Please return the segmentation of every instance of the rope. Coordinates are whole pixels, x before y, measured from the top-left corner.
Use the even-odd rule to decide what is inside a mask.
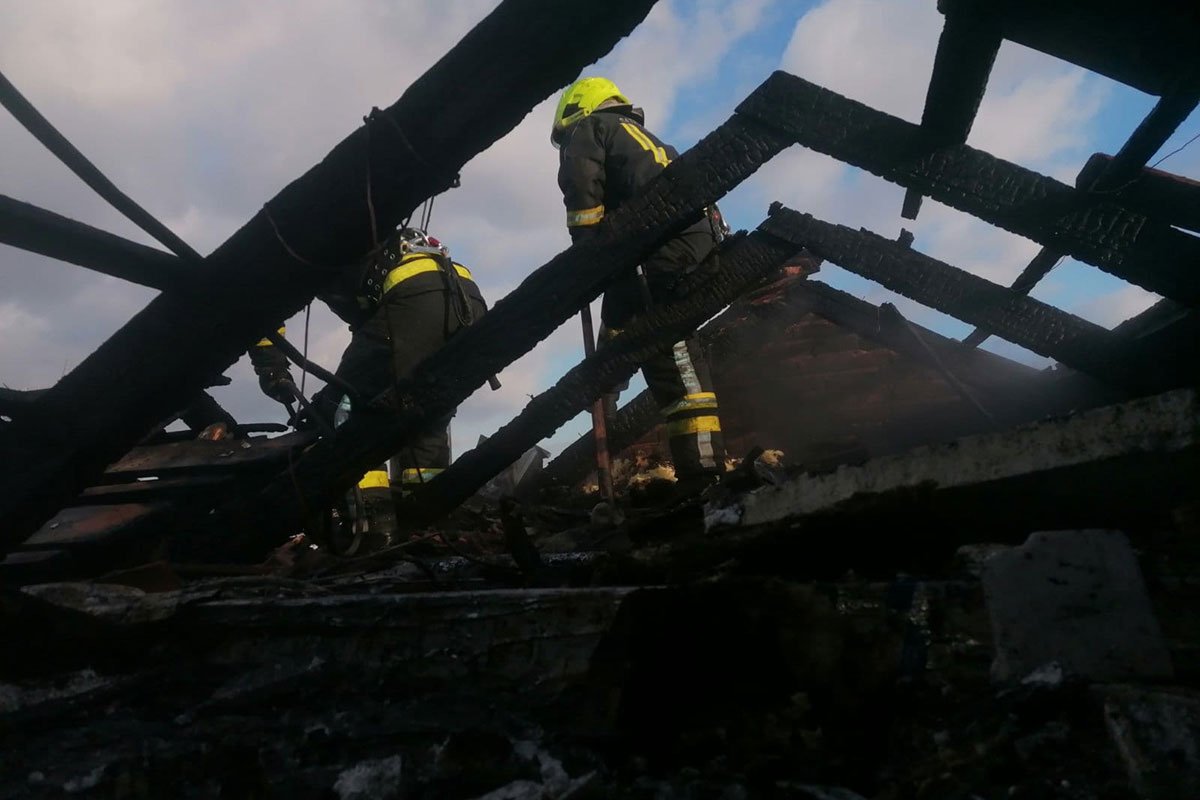
[[[310,268],[321,271],[329,271],[330,268],[321,266],[305,258],[295,251],[284,238],[277,224],[272,215],[268,204],[262,205],[262,211],[270,225],[278,241],[285,251],[290,256],[296,261]]]

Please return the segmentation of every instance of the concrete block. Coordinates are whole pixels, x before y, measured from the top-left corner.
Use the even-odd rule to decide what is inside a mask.
[[[1023,545],[993,555],[982,565],[981,576],[996,649],[991,671],[994,682],[1016,682],[1047,662],[1057,662],[1068,672],[1096,681],[1171,677],[1172,666],[1160,628],[1154,616],[1136,557],[1125,535],[1118,531],[1086,530],[1033,533]]]

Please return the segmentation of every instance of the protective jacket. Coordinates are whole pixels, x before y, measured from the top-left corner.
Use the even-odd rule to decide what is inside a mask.
[[[567,225],[574,242],[589,235],[607,214],[622,206],[678,156],[678,151],[644,127],[644,115],[640,108],[625,105],[599,109],[572,126],[560,151],[560,166],[558,180],[566,208]],[[684,238],[691,246],[695,262],[701,260],[711,248],[715,232],[713,220],[707,216],[686,229]]]

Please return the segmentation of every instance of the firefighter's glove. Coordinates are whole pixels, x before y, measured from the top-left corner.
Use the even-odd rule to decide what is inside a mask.
[[[259,375],[259,387],[266,396],[282,404],[288,404],[294,402],[295,398],[293,390],[295,383],[289,370],[265,372]]]

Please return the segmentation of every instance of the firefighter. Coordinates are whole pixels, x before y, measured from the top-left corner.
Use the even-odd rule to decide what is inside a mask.
[[[593,236],[603,218],[634,196],[678,155],[677,150],[646,129],[642,110],[633,106],[612,81],[602,77],[584,77],[565,89],[555,110],[551,138],[560,155],[558,180],[566,209],[566,223],[574,243]],[[724,471],[724,452],[717,402],[707,363],[694,336],[674,344],[672,350],[642,364],[642,372],[663,416],[680,490],[689,493],[703,488]],[[714,205],[704,217],[666,242],[641,265],[641,276],[633,269],[617,277],[605,292],[601,313],[604,337],[616,337],[633,316],[654,303],[667,303],[679,297],[679,282],[710,254],[727,230]]]
[[[468,268],[452,260],[445,245],[419,228],[401,227],[364,263],[346,272],[339,284],[319,297],[350,326],[352,337],[335,372],[366,400],[378,397],[398,381],[407,377],[418,364],[462,328],[479,319],[486,310],[486,303]],[[449,466],[451,454],[449,436],[450,415],[440,420],[390,458],[390,464],[368,472],[358,483],[364,498],[370,500],[368,518],[380,520],[367,548],[387,546],[396,527],[392,487],[400,496],[411,492]],[[264,394],[285,403],[293,399],[286,358],[265,338],[249,354]],[[311,409],[329,425],[341,424],[347,414],[379,412],[376,408],[356,408],[339,387],[327,384],[312,397]]]

